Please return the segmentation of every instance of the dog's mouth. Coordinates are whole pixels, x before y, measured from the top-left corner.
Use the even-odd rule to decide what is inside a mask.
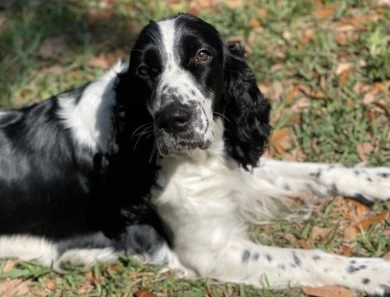
[[[184,155],[194,150],[199,149],[204,150],[209,149],[212,143],[211,139],[206,139],[202,136],[195,133],[188,133],[172,134],[164,132],[160,129],[155,132],[156,136],[156,146],[160,154],[164,156],[175,155]]]

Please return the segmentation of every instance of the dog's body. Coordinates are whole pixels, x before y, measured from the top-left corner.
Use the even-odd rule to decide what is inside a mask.
[[[282,162],[259,158],[263,151],[269,132],[269,106],[257,88],[253,75],[239,49],[225,45],[216,30],[207,23],[188,15],[180,16],[148,25],[142,32],[132,52],[129,68],[118,65],[98,80],[76,90],[62,94],[29,108],[0,113],[0,256],[32,260],[59,268],[64,261],[80,264],[90,264],[96,261],[112,261],[122,253],[141,256],[143,260],[153,263],[162,263],[189,277],[208,277],[223,281],[251,284],[257,287],[284,288],[291,286],[341,285],[365,292],[384,295],[390,293],[390,262],[384,259],[348,258],[332,255],[316,250],[283,249],[258,245],[248,240],[246,223],[293,217],[296,199],[310,200],[310,193],[320,197],[339,194],[367,201],[390,199],[390,168],[349,168],[334,165]]]

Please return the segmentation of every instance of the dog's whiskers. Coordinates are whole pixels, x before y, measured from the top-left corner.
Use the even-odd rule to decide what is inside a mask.
[[[145,127],[147,128],[151,128],[151,127],[153,124],[153,122],[149,122],[147,123],[142,125],[135,129],[131,136],[131,138],[133,138],[137,132],[138,131],[143,128]]]
[[[223,114],[218,112],[214,112],[213,114],[218,115],[225,119],[229,122],[230,122],[230,120],[227,116]],[[213,118],[215,119],[214,115]]]

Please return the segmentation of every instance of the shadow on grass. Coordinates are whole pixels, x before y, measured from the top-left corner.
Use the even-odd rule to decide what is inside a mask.
[[[29,84],[41,69],[56,65],[61,65],[62,69],[69,69],[72,65],[87,66],[89,58],[103,53],[107,53],[116,49],[121,49],[120,53],[127,56],[140,28],[132,19],[113,7],[99,8],[97,1],[84,1],[65,0],[61,1],[40,1],[33,5],[21,1],[6,10],[0,12],[0,108],[8,107],[14,105],[23,105],[23,102],[14,102],[15,90],[23,89],[24,86]],[[51,43],[46,54],[42,54],[42,45],[47,39],[52,39]]]

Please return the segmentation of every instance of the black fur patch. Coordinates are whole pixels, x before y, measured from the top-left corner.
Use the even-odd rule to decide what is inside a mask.
[[[251,254],[249,250],[245,250],[242,255],[242,263],[247,263],[249,260]]]

